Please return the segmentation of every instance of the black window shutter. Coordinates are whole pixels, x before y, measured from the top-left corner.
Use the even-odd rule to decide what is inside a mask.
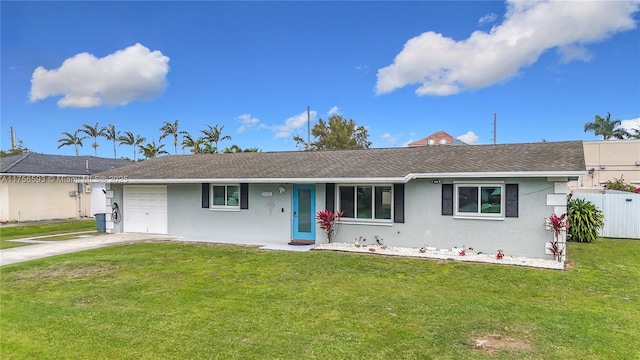
[[[241,183],[240,186],[240,209],[249,209],[248,183]]]
[[[335,212],[335,183],[326,183],[325,196],[326,197],[325,202],[325,206],[326,210],[333,212]]]
[[[394,187],[394,223],[405,223],[404,214],[404,196],[405,184],[394,184],[393,189]]]
[[[453,215],[454,211],[453,200],[453,184],[442,184],[442,215]]]
[[[506,205],[505,214],[506,217],[518,217],[518,184],[506,184],[506,188],[505,201]]]
[[[210,184],[206,183],[202,183],[202,208],[209,208],[210,206],[209,202],[210,200]]]

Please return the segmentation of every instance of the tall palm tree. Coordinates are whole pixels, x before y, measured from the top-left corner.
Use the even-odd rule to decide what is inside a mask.
[[[80,131],[81,130],[77,130],[72,134],[68,132],[62,132],[62,134],[66,136],[57,140],[60,144],[58,147],[59,150],[62,146],[74,145],[75,149],[75,152],[76,156],[79,156],[79,151],[78,146],[83,146],[82,142],[86,137],[77,136]]]
[[[140,151],[147,159],[155,158],[160,155],[164,154],[168,154],[169,153],[162,148],[166,145],[162,144],[159,146],[156,145],[155,140],[152,140],[152,142],[147,144],[143,146],[141,146]]]
[[[126,134],[118,138],[120,145],[123,145],[121,144],[133,146],[133,158],[135,162],[136,160],[136,154],[140,145],[146,141],[146,138],[139,135],[135,135],[131,132],[126,131],[128,132],[123,133]]]
[[[610,138],[623,139],[629,136],[626,130],[620,127],[622,121],[618,120],[611,120],[611,116],[609,112],[605,118],[595,114],[594,122],[588,123],[585,124],[584,129],[585,132],[589,131],[593,131],[595,135],[599,135],[603,136],[603,140],[609,140]]]
[[[221,136],[224,125],[219,128],[217,124],[213,126],[209,125],[205,125],[209,128],[201,131],[204,136],[201,138],[206,146],[206,144],[210,144],[207,148],[209,152],[214,153],[218,153],[218,142],[225,140],[231,140],[231,137],[227,135]]]
[[[176,120],[172,123],[168,122],[169,121],[164,121],[163,125],[160,129],[163,133],[158,140],[162,141],[166,137],[173,136],[174,154],[177,154],[177,146],[179,145],[178,136],[179,134],[183,134],[185,132],[178,132],[178,120]]]
[[[183,135],[183,140],[181,144],[182,145],[183,153],[185,148],[190,148],[190,152],[194,154],[198,154],[202,152],[202,150],[200,146],[201,144],[201,140],[200,138],[196,139],[193,138],[193,136],[186,132],[181,132]]]
[[[114,158],[117,158],[116,151],[116,141],[119,140],[119,136],[120,132],[115,130],[115,126],[112,124],[110,124],[104,128],[104,132],[103,136],[108,140],[114,141],[113,142]]]
[[[99,145],[97,141],[97,137],[104,136],[105,128],[100,128],[98,127],[98,123],[96,123],[95,126],[91,126],[87,124],[83,124],[83,128],[82,128],[78,130],[86,134],[94,139],[92,145],[91,145],[94,149],[94,154],[97,158],[97,149]]]

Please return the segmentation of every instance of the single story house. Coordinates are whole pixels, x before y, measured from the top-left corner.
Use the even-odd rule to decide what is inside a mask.
[[[135,232],[168,234],[192,239],[252,241],[325,243],[328,239],[316,222],[316,213],[321,210],[343,211],[335,242],[354,242],[359,235],[372,240],[377,236],[390,246],[452,248],[466,246],[487,254],[495,254],[500,248],[508,255],[551,259],[544,245],[554,237],[545,227],[545,220],[553,213],[566,213],[567,182],[585,173],[584,153],[581,141],[465,146],[428,146],[358,150],[209,154],[166,156],[145,161],[99,174],[100,178],[111,179],[107,185],[107,203],[117,209],[117,220],[107,216],[107,232]]]
[[[97,188],[105,184],[97,182],[93,175],[100,172],[131,164],[128,160],[119,159],[101,158],[90,156],[68,156],[32,153],[27,153],[0,158],[0,221],[4,222],[17,221],[30,221],[87,217],[92,216],[96,213],[104,213],[105,193]]]

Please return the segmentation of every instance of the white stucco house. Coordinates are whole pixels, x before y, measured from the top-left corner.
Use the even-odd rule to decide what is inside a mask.
[[[553,236],[545,227],[545,220],[553,213],[566,213],[567,183],[586,173],[582,141],[517,144],[462,146],[441,145],[384,149],[183,155],[162,157],[97,174],[114,180],[106,184],[108,205],[119,208],[118,219],[107,218],[107,232],[134,232],[167,234],[187,238],[214,241],[248,241],[260,239],[285,244],[290,242],[323,243],[328,240],[314,219],[319,210],[344,211],[336,241],[352,242],[358,235],[373,239],[376,234],[392,246],[449,248],[466,245],[485,253],[493,253],[502,248],[507,255],[551,259],[544,249]]]
[[[104,184],[100,184],[93,175],[97,173],[130,164],[131,161],[121,159],[101,158],[90,156],[68,156],[32,153],[27,153],[0,158],[0,222],[29,221],[90,217],[97,213],[105,212],[104,204],[105,200]]]

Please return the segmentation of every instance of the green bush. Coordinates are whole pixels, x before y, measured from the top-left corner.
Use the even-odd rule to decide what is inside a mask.
[[[604,185],[606,189],[611,190],[616,190],[620,191],[640,193],[640,188],[637,188],[634,186],[625,182],[622,176],[618,179],[605,181],[607,182]]]
[[[570,226],[568,231],[572,241],[583,242],[593,242],[599,235],[599,229],[603,227],[604,223],[604,214],[592,203],[583,199],[569,199],[568,204],[568,215]]]

